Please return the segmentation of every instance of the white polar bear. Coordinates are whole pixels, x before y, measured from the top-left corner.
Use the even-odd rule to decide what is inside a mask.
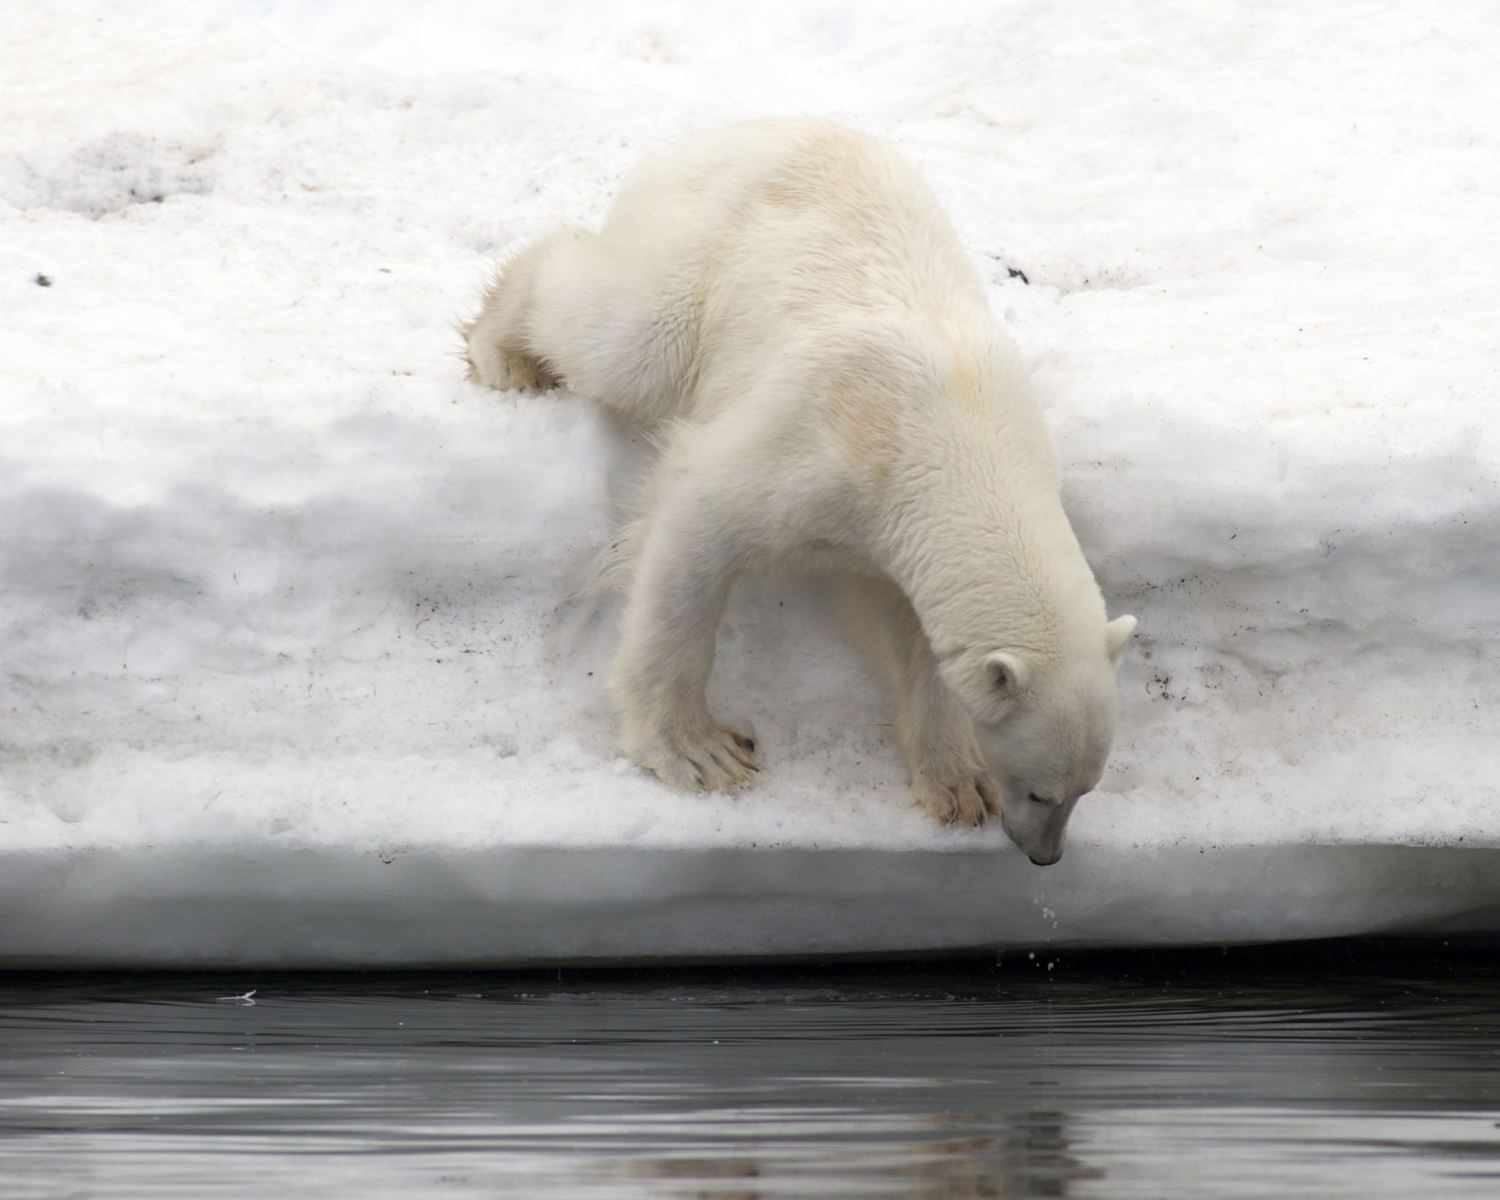
[[[872,139],[825,120],[771,120],[700,134],[644,163],[624,187],[600,233],[563,227],[536,241],[505,265],[465,335],[472,379],[497,389],[566,386],[655,431],[665,447],[630,545],[622,642],[609,680],[623,751],[670,784],[689,789],[728,789],[757,772],[754,741],[711,716],[704,696],[721,615],[735,575],[769,568],[834,569],[852,631],[898,692],[897,730],[917,800],[939,820],[974,825],[998,811],[1009,835],[1038,865],[1057,861],[1076,800],[1097,785],[1112,742],[1116,704],[1115,665],[1135,619],[1108,621],[1098,587],[1065,515],[1049,437],[1013,344],[988,314],[983,287],[929,189],[907,163]]]

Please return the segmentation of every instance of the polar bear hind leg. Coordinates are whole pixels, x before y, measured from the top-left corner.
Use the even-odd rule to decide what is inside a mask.
[[[534,242],[501,267],[486,294],[479,315],[463,327],[469,380],[497,390],[547,390],[557,386],[558,378],[551,365],[539,354],[534,333],[536,286],[539,271],[552,268],[559,244],[585,232],[564,228]]]
[[[917,803],[942,823],[976,826],[998,811],[998,793],[975,738],[972,719],[954,692],[940,679],[937,664],[911,603],[896,585],[884,577],[849,574],[839,579],[835,600],[849,627],[852,641],[892,685],[897,695],[896,735],[908,763],[912,791]]]
[[[660,289],[647,271],[622,259],[620,249],[599,235],[571,225],[548,232],[505,263],[485,297],[480,314],[463,329],[472,381],[498,389],[542,390],[564,385],[644,427],[674,414],[696,344],[690,323],[672,315],[687,300],[669,288]]]

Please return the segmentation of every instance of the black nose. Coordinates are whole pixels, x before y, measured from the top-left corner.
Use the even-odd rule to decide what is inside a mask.
[[[1061,856],[1059,856],[1049,859],[1040,859],[1033,856],[1028,856],[1030,862],[1034,865],[1041,867],[1046,867],[1054,864],[1059,861]]]

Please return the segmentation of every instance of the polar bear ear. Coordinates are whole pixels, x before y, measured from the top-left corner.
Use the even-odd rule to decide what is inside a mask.
[[[985,662],[986,677],[992,689],[1004,698],[1013,698],[1025,689],[1029,680],[1029,668],[1018,658],[1009,652],[1000,651],[990,654]]]
[[[1111,663],[1117,663],[1125,645],[1136,628],[1137,622],[1136,617],[1126,615],[1117,618],[1106,625],[1106,647]]]

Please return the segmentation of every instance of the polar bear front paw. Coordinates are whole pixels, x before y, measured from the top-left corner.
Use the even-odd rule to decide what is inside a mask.
[[[748,783],[761,769],[755,757],[755,740],[749,736],[727,727],[711,724],[689,731],[681,730],[639,741],[625,749],[634,762],[656,774],[669,785],[685,791],[726,791]]]
[[[913,780],[912,789],[916,802],[943,825],[960,824],[972,828],[981,825],[987,816],[999,812],[998,790],[992,778],[982,770],[932,774],[924,773]]]

